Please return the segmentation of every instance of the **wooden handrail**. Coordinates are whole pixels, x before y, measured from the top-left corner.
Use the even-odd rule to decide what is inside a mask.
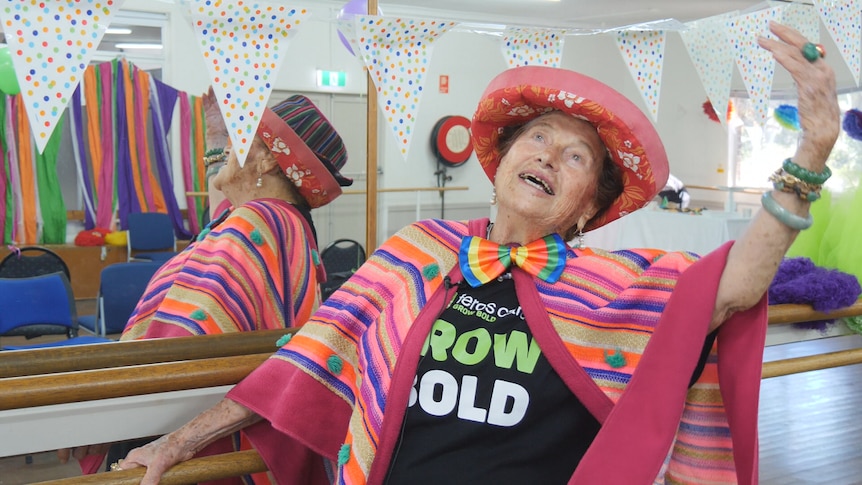
[[[801,357],[772,361],[763,364],[762,378],[769,378],[787,375],[862,363],[862,348],[853,349]]]
[[[851,305],[828,312],[819,312],[812,309],[810,305],[796,304],[789,304],[771,305],[769,308],[769,315],[768,319],[770,325],[777,324],[799,323],[840,318],[852,316],[862,315],[862,298]]]
[[[273,352],[277,350],[276,341],[287,333],[293,333],[296,329],[275,329],[200,336],[120,342],[109,344],[80,345],[64,347],[0,352],[0,378],[87,370],[176,361],[180,358],[187,360]]]
[[[271,353],[239,356],[102,369],[64,373],[8,378],[0,381],[0,410],[13,409],[147,394],[236,384],[269,357]]]
[[[192,459],[174,466],[163,475],[160,481],[160,485],[181,485],[228,478],[254,473],[267,471],[266,465],[258,453],[253,450],[248,450]],[[37,485],[90,485],[99,484],[122,485],[138,485],[143,477],[146,468],[138,468],[129,470],[124,470],[41,482]]]

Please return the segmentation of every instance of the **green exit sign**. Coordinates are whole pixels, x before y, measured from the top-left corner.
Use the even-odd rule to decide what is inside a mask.
[[[346,84],[346,71],[335,71],[317,70],[317,85],[323,87],[344,87]]]

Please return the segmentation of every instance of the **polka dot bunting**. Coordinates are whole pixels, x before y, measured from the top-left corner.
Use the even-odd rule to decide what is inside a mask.
[[[24,104],[38,150],[42,152],[50,138],[74,91],[80,83],[87,67],[115,13],[119,10],[119,2],[111,0],[5,0],[0,11],[0,17],[22,95]]]
[[[402,156],[406,159],[431,55],[433,41],[453,27],[455,23],[430,20],[419,20],[400,18],[386,18],[375,16],[355,16],[355,35],[359,51],[377,91],[379,105],[396,139]]]
[[[565,32],[561,30],[513,28],[507,28],[503,35],[502,42],[503,54],[509,68],[532,65],[559,67]]]
[[[783,7],[781,22],[785,25],[792,27],[800,32],[805,38],[814,43],[820,43],[820,26],[817,12],[813,6],[809,4],[799,3],[794,2],[790,3],[785,3],[769,2],[773,5]]]
[[[713,17],[686,24],[687,29],[679,32],[703,85],[707,96],[712,104],[721,123],[726,125],[727,119],[726,114],[729,101],[733,74],[734,62],[733,52],[727,39],[724,17]]]
[[[654,121],[657,121],[661,84],[662,71],[664,60],[665,36],[664,31],[645,31],[625,30],[616,33],[616,43],[631,74]]]
[[[191,0],[190,11],[193,27],[210,76],[213,89],[219,104],[232,145],[240,165],[244,164],[256,130],[273,88],[272,82],[277,76],[290,35],[295,36],[299,26],[309,15],[307,10],[290,8],[281,5],[252,1]]]
[[[814,2],[816,7],[832,39],[840,51],[842,57],[854,77],[857,87],[860,82],[860,74],[862,51],[862,42],[859,37],[862,33],[862,1],[858,0]]]
[[[768,28],[769,21],[779,22],[781,15],[781,7],[766,9],[735,17],[729,17],[726,23],[728,37],[738,69],[745,85],[754,109],[755,117],[761,125],[765,123],[769,114],[769,108],[768,104],[775,70],[775,61],[770,52],[760,47],[756,41],[759,36],[775,38]]]

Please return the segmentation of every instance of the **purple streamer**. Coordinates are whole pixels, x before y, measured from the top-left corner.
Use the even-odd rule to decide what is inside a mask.
[[[115,96],[117,140],[117,178],[118,214],[121,229],[127,229],[127,214],[134,212],[140,212],[141,208],[136,196],[132,171],[126,108],[125,78],[123,62],[116,62],[117,69],[115,77]]]
[[[71,107],[72,125],[78,128],[73,130],[77,143],[79,166],[82,174],[84,195],[90,202],[84,204],[85,225],[85,229],[89,230],[95,228],[95,221],[90,210],[86,210],[87,206],[93,207],[95,204],[95,199],[93,195],[93,181],[90,176],[89,170],[88,157],[86,153],[82,127],[84,127],[82,113],[81,88],[80,83],[73,93],[72,98]]]
[[[168,212],[173,222],[175,233],[178,239],[189,239],[193,236],[184,226],[183,219],[174,192],[174,187],[171,168],[172,162],[167,144],[168,136],[172,119],[172,115],[179,91],[150,76],[151,84],[150,94],[151,98],[150,106],[152,111],[152,130],[155,135],[155,157],[158,169],[159,179]]]

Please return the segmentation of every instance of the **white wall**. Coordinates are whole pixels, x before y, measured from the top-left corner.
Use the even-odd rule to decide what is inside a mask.
[[[500,48],[500,36],[468,32],[457,27],[436,41],[408,158],[403,159],[387,126],[380,122],[378,163],[382,171],[378,181],[381,188],[434,186],[436,165],[429,140],[434,125],[442,116],[455,115],[471,116],[477,101],[487,83],[506,68]],[[673,173],[691,185],[727,185],[727,174],[718,170],[727,167],[727,134],[723,126],[706,118],[701,107],[707,97],[678,32],[669,32],[667,41],[657,128],[665,143]],[[366,91],[366,77],[359,60],[349,53],[338,38],[334,20],[339,5],[331,2],[306,3],[312,15],[309,22],[302,25],[289,44],[282,68],[274,82],[275,90],[291,92],[327,92],[315,87],[315,69],[348,70],[348,86],[336,91],[355,95],[361,99]],[[177,4],[148,0],[126,0],[124,9],[170,14],[164,81],[177,88],[192,93],[203,93],[210,82],[189,21]],[[612,35],[566,36],[561,67],[579,71],[609,84],[645,108],[634,83],[617,49]],[[488,215],[487,204],[491,187],[474,156],[471,161],[448,171],[452,178],[447,186],[468,186],[471,190],[446,192],[446,203],[459,213],[477,217]],[[424,214],[439,214],[440,199],[436,191],[418,195],[414,193],[381,193],[379,197],[378,242],[399,228],[390,226],[389,208],[396,208],[399,213],[421,201]],[[837,49],[824,31],[822,41],[833,55],[826,58],[834,65],[842,85],[852,84],[849,72],[840,61]],[[776,89],[787,89],[791,82],[779,67],[776,77]],[[438,93],[438,76],[449,75],[449,94]],[[735,73],[734,90],[745,91]],[[393,218],[392,224],[400,224],[404,217]],[[364,161],[365,157],[354,148],[352,152]],[[717,200],[723,201],[724,195],[716,194]],[[364,240],[364,235],[355,235],[355,239]],[[365,197],[351,199],[355,204]]]

